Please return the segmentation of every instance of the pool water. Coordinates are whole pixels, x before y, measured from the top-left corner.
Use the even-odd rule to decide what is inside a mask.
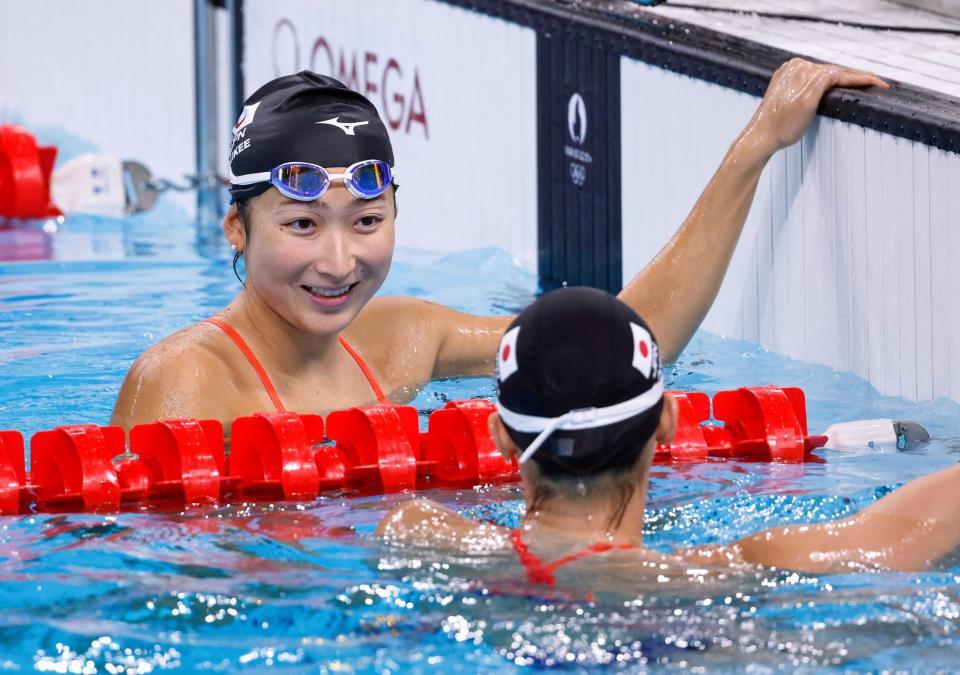
[[[345,499],[326,497],[309,504],[240,504],[113,516],[45,514],[0,518],[0,670],[68,672],[279,670],[294,672],[513,671],[526,666],[699,668],[712,670],[957,669],[960,643],[960,560],[947,560],[936,570],[920,574],[868,573],[822,576],[765,571],[707,581],[644,582],[587,600],[578,586],[549,591],[524,584],[511,556],[453,557],[433,551],[391,549],[370,536],[382,513],[407,495]],[[121,379],[135,356],[165,335],[226,305],[239,286],[215,236],[198,236],[192,223],[143,218],[124,221],[93,219],[0,226],[0,260],[0,286],[0,427],[31,433],[65,423],[107,423]],[[797,385],[806,390],[812,432],[835,421],[880,416],[919,420],[935,437],[929,444],[895,455],[849,455],[822,450],[824,462],[799,465],[717,462],[694,466],[655,466],[645,536],[655,548],[724,541],[779,523],[817,521],[849,515],[908,479],[957,462],[960,406],[945,400],[917,404],[881,396],[859,378],[768,353],[757,346],[700,332],[667,376],[669,387],[712,392],[748,384]],[[417,295],[473,312],[510,313],[530,302],[537,280],[495,248],[446,255],[400,250],[384,293]],[[469,515],[515,525],[523,513],[518,485],[432,491],[428,495]],[[493,395],[491,379],[432,382],[412,403],[426,414],[451,399]]]

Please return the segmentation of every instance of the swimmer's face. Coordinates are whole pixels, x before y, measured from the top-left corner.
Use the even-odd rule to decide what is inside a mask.
[[[273,187],[254,200],[248,212],[249,240],[237,242],[228,222],[227,233],[232,242],[245,252],[246,284],[275,311],[297,328],[315,334],[329,334],[343,331],[382,285],[390,268],[395,238],[395,215],[392,186],[378,198],[367,200],[355,198],[340,181],[335,181],[321,198],[312,202],[302,202],[286,198]],[[331,174],[345,172],[346,168],[330,167]]]

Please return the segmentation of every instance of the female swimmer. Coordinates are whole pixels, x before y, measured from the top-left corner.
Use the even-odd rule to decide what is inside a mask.
[[[303,72],[274,80],[251,95],[235,128],[230,164],[232,203],[224,221],[225,235],[245,261],[246,279],[237,297],[212,318],[176,332],[145,352],[131,367],[116,401],[112,423],[125,427],[162,418],[218,419],[227,425],[236,417],[272,410],[315,412],[383,401],[405,402],[430,378],[490,374],[498,339],[511,317],[478,317],[410,298],[372,298],[387,276],[393,254],[396,207],[393,153],[385,126],[370,101],[331,78]],[[705,315],[718,290],[742,228],[763,167],[774,152],[797,141],[808,126],[825,91],[833,86],[887,86],[874,75],[795,59],[777,70],[753,118],[736,140],[685,222],[659,255],[628,284],[619,297],[646,316],[661,337],[664,359],[671,360],[680,352]],[[667,288],[671,303],[659,302]]]
[[[399,505],[383,519],[377,532],[392,542],[422,544],[472,553],[514,549],[531,582],[552,584],[559,569],[596,575],[599,566],[619,579],[697,568],[726,568],[737,565],[758,564],[821,574],[862,567],[910,571],[922,570],[960,544],[960,492],[953,488],[960,477],[960,465],[914,480],[849,518],[821,524],[773,528],[725,545],[708,546],[662,554],[644,548],[642,536],[649,470],[657,443],[670,443],[676,428],[676,401],[664,392],[656,343],[646,323],[628,306],[607,293],[595,289],[569,288],[546,293],[516,317],[503,337],[498,358],[498,412],[490,416],[491,433],[504,456],[518,459],[527,509],[521,527],[516,530],[471,521],[432,501],[416,500]]]

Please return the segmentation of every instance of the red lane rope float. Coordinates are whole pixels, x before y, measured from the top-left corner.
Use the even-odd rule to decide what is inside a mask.
[[[50,177],[54,166],[57,148],[52,146],[39,146],[33,136],[23,128],[15,125],[0,125],[0,216],[16,218],[40,218],[60,216],[62,212],[55,206],[50,197]]]
[[[67,511],[116,511],[121,501],[121,487],[111,459],[125,452],[124,430],[119,427],[101,427],[94,425],[73,425],[36,433],[31,439],[30,477],[38,506],[44,510]]]
[[[132,427],[130,434],[130,451],[138,457],[121,459],[117,467],[118,476],[124,501],[166,500],[181,500],[190,503],[211,503],[219,500],[221,493],[221,478],[224,474],[224,447],[222,426],[219,421],[164,420]]]
[[[231,451],[228,463],[230,478],[241,496],[249,498],[307,501],[316,499],[322,489],[336,489],[342,486],[342,474],[324,475],[324,482],[313,449],[314,445],[322,443],[324,436],[324,419],[318,415],[299,415],[287,412],[272,412],[239,418],[231,425]]]
[[[444,408],[433,412],[430,417],[429,431],[423,440],[423,461],[431,472],[432,483],[437,486],[463,487],[517,479],[518,473],[516,462],[507,461],[496,447],[486,425],[494,406],[486,400],[449,401]]]
[[[418,414],[414,408],[406,406],[374,406],[331,412],[327,417],[327,436],[342,451],[346,469],[347,486],[363,492],[389,492],[416,488],[420,445]]]
[[[229,499],[285,501],[311,501],[323,493],[371,494],[436,487],[462,487],[519,480],[516,463],[505,459],[496,448],[486,425],[495,405],[485,400],[453,401],[430,415],[427,432],[420,432],[417,411],[411,407],[379,405],[332,412],[327,417],[281,412],[260,413],[235,420],[230,429],[230,455],[225,455],[222,425],[218,421],[164,420],[131,428],[127,452],[122,428],[74,425],[36,433],[31,439],[30,475],[25,473],[23,437],[17,431],[0,431],[0,516],[33,510],[113,512],[130,505],[214,503]],[[716,393],[712,402],[704,393],[674,392],[678,403],[678,431],[672,444],[658,447],[654,462],[701,462],[716,458],[798,463],[815,459],[809,452],[827,442],[824,436],[808,436],[804,393],[796,388],[756,387]]]
[[[24,454],[24,444],[22,436],[19,432],[11,431],[0,431],[0,514],[16,513],[20,511],[22,498],[21,494],[25,487],[26,482]]]
[[[659,462],[701,462],[707,460],[712,445],[705,434],[707,428],[700,424],[710,419],[710,400],[706,393],[671,392],[677,401],[677,430],[671,445],[658,445],[655,460]]]
[[[711,453],[719,457],[731,457],[767,461],[800,462],[807,458],[812,450],[826,444],[826,436],[808,434],[805,401],[805,395],[800,388],[763,387],[743,388],[734,391],[718,392],[713,398],[713,417],[722,422],[733,442]]]

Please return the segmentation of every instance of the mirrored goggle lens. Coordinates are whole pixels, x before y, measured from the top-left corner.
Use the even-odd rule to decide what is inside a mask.
[[[353,170],[351,176],[351,181],[355,188],[365,196],[372,198],[378,196],[384,192],[391,183],[391,174],[389,165],[381,161],[373,161],[356,166]]]
[[[294,165],[281,166],[277,170],[277,179],[287,190],[296,195],[304,197],[316,197],[324,191],[328,182],[328,175],[322,168],[308,165]]]

